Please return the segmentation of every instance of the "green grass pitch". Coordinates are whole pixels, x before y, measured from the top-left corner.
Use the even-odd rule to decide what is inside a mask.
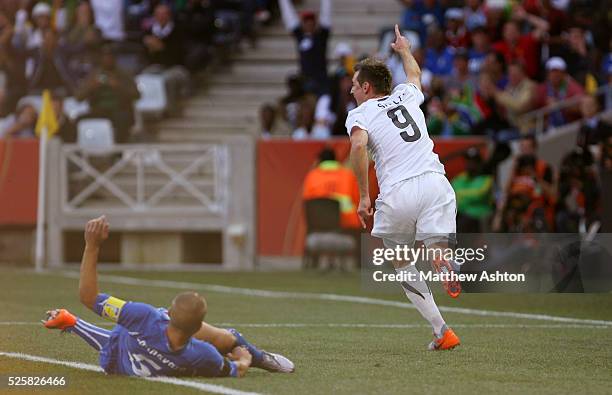
[[[253,368],[244,379],[187,379],[237,390],[269,394],[328,394],[485,393],[548,394],[571,393],[612,393],[612,325],[584,325],[511,317],[484,316],[447,312],[442,314],[462,340],[462,345],[453,351],[432,353],[425,350],[432,333],[415,310],[388,306],[307,298],[277,298],[200,290],[209,302],[207,321],[214,324],[230,324],[241,331],[247,339],[264,349],[283,353],[296,363],[295,374],[271,374]],[[49,308],[64,307],[92,323],[104,322],[77,302],[77,280],[58,273],[36,274],[29,271],[2,269],[0,273],[0,352],[16,352],[67,361],[97,364],[97,354],[78,337],[47,330],[36,324]],[[284,273],[210,273],[128,272],[102,273],[129,277],[278,291],[340,294],[408,302],[399,289],[396,295],[369,294],[362,291],[358,274]],[[576,318],[612,321],[612,294],[521,295],[465,294],[455,301],[439,293],[437,300],[439,305],[485,310],[543,314]],[[203,393],[198,390],[134,378],[119,377],[67,367],[0,356],[0,375],[62,375],[68,378],[68,388],[40,390],[45,394],[96,394]],[[101,280],[100,289],[122,298],[165,307],[180,289],[172,286],[127,285]],[[3,387],[0,392],[8,394],[33,393],[30,389],[19,390]]]

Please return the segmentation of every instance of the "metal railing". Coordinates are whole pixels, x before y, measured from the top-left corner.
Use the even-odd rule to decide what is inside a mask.
[[[62,211],[67,214],[75,214],[99,211],[102,206],[107,213],[138,213],[163,214],[194,212],[223,216],[226,212],[227,206],[228,170],[229,166],[228,147],[220,144],[162,145],[117,145],[103,154],[92,155],[73,144],[62,145],[60,153],[60,195]]]
[[[530,124],[535,122],[535,132],[536,136],[540,136],[548,126],[546,121],[548,116],[553,112],[577,105],[584,96],[576,96],[558,102],[553,104],[524,114],[519,117],[519,124]],[[612,84],[608,84],[598,88],[593,94],[597,96],[604,95],[608,98],[612,93]]]

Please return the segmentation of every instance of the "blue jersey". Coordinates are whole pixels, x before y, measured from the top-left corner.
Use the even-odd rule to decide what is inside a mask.
[[[126,302],[105,294],[98,294],[94,309],[96,313],[103,317],[118,322],[112,331],[109,340],[100,352],[100,366],[108,373],[136,376],[204,376],[208,377],[231,376],[236,377],[238,372],[235,363],[223,357],[215,347],[209,343],[192,338],[182,349],[174,351],[170,349],[166,331],[170,320],[166,310],[142,303]]]

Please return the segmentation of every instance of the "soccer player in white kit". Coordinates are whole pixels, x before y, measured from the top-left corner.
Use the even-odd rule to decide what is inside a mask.
[[[424,101],[420,80],[421,71],[410,50],[410,44],[395,25],[396,41],[390,45],[401,57],[407,78],[406,83],[398,85],[391,93],[391,73],[383,62],[369,58],[356,65],[351,92],[357,101],[358,107],[348,113],[346,126],[351,142],[351,162],[359,183],[360,199],[358,214],[364,229],[368,218],[374,215],[374,224],[372,235],[383,239],[386,247],[405,245],[412,248],[416,240],[422,241],[428,249],[446,248],[456,232],[456,209],[455,194],[445,175],[444,167],[433,150],[434,145],[428,134],[424,115],[419,107]],[[416,273],[417,281],[401,283],[408,298],[433,328],[434,339],[429,346],[429,350],[440,350],[451,349],[459,345],[459,339],[446,324],[442,317],[426,282],[419,279],[418,270],[414,265],[407,262],[395,261],[394,266],[398,274]],[[372,153],[380,190],[375,214],[368,193],[368,147]],[[432,264],[436,272],[453,272],[453,266],[444,259],[433,259]],[[452,297],[457,297],[462,289],[458,281],[447,281],[443,285]]]

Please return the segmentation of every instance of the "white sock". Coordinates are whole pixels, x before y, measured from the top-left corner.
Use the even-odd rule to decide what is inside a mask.
[[[418,269],[413,265],[408,265],[401,268],[396,269],[397,274],[414,272],[415,281],[407,282],[402,282],[401,285],[407,297],[421,314],[432,326],[435,335],[439,335],[445,323],[435,302],[432,294],[428,286],[425,281],[420,279]]]

